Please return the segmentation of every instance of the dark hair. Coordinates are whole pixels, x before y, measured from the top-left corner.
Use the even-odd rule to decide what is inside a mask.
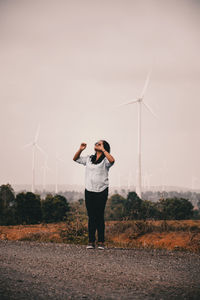
[[[95,154],[90,156],[91,161],[93,164],[97,164],[101,162],[105,157],[104,153],[102,151],[102,153],[98,160],[96,162],[96,156],[97,156],[95,152]],[[103,144],[105,150],[110,153],[110,146],[108,142],[104,140],[102,140]]]

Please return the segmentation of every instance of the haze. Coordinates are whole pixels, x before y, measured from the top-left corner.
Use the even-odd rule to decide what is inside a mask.
[[[0,0],[0,123],[1,144],[0,151],[0,184],[31,184],[32,148],[20,149],[26,144],[33,141],[39,122],[41,127],[38,143],[49,155],[48,164],[50,169],[47,173],[47,183],[55,183],[55,163],[56,150],[66,163],[59,163],[59,184],[84,184],[85,167],[71,160],[82,142],[87,142],[87,148],[81,155],[94,154],[94,143],[100,139],[105,139],[110,143],[111,153],[115,159],[115,164],[110,170],[110,186],[123,185],[129,181],[135,185],[137,166],[137,103],[118,108],[114,107],[140,95],[148,71],[152,68],[150,81],[144,100],[158,116],[158,120],[144,107],[142,107],[142,174],[148,176],[151,185],[164,185],[200,188],[200,171],[199,164],[200,142],[199,133],[200,117],[200,62],[199,58],[200,48],[200,1],[186,0],[112,1],[66,1],[36,1],[24,0],[8,1]],[[45,157],[37,151],[36,160],[36,184],[42,184],[42,165]]]

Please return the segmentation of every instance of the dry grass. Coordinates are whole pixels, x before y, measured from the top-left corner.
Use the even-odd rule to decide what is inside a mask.
[[[27,225],[5,226],[0,226],[0,239],[9,240],[31,241],[46,242],[56,242],[60,243],[65,242],[70,243],[85,243],[87,240],[87,229],[82,223],[78,224],[74,222],[58,222],[60,223],[55,223],[31,225]]]
[[[153,221],[133,220],[135,221],[106,221],[106,226],[105,237],[107,246],[135,248],[161,248],[171,250],[185,250],[200,253],[200,220],[186,220],[174,221],[170,220],[166,221],[165,220]],[[86,244],[88,241],[87,221],[81,221],[77,219],[76,221],[71,221],[47,224],[29,225],[5,226],[0,226],[0,239],[9,240],[17,240],[47,242],[70,243]]]
[[[135,221],[112,221],[107,223],[106,230],[106,236],[108,241],[113,244],[122,247],[128,247],[132,248],[134,247],[141,248],[139,247],[148,248],[156,248],[172,250],[185,250],[193,252],[200,253],[200,220],[164,220],[154,221],[150,220],[146,221],[141,220]]]

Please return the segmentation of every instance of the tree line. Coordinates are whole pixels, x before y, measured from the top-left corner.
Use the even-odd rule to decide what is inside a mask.
[[[200,219],[200,202],[198,203],[199,211],[194,210],[194,206],[188,199],[175,197],[171,198],[160,198],[158,202],[154,202],[147,200],[143,200],[139,198],[136,192],[129,192],[126,198],[118,194],[113,194],[108,200],[107,204],[107,208],[105,216],[107,220],[136,220],[143,219],[166,220],[166,219],[170,220],[196,219]]]
[[[40,195],[30,192],[21,192],[15,195],[15,192],[10,184],[0,185],[0,225],[34,224],[43,222],[47,223],[65,221],[69,216],[71,214],[77,213],[81,215],[87,216],[84,199],[80,199],[74,203],[70,203],[65,196],[59,194],[53,195],[49,193],[42,200]],[[171,198],[160,198],[159,201],[155,202],[140,199],[135,192],[129,192],[126,198],[117,193],[110,196],[107,201],[105,212],[105,220],[137,220],[142,219],[167,220],[196,219],[200,219],[200,202],[198,202],[198,210],[194,210],[194,206],[188,199],[175,197]]]
[[[64,196],[57,194],[56,195],[48,194],[46,195],[45,199],[41,199],[39,194],[37,194],[30,192],[21,192],[16,195],[16,197],[13,189],[10,184],[0,185],[0,225],[6,225],[29,224],[34,224],[43,222],[47,223],[63,221],[67,218],[67,214],[70,210],[70,206],[68,201]]]

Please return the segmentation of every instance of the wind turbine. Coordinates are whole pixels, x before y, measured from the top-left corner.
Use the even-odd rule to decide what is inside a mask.
[[[165,158],[163,161],[163,165],[161,169],[162,173],[161,172],[162,186],[162,194],[166,189],[166,182],[168,169],[167,166],[167,162]]]
[[[121,192],[121,175],[119,171],[118,173],[118,181],[119,193]]]
[[[130,170],[127,178],[127,189],[129,192],[131,187],[131,183],[132,179],[131,181],[132,177],[132,173]]]
[[[194,189],[196,189],[196,183],[199,183],[200,182],[199,178],[195,177],[197,176],[192,175],[192,180],[191,189],[193,193]]]
[[[35,136],[35,137],[33,141],[23,146],[22,149],[29,147],[32,147],[32,185],[31,190],[33,194],[35,191],[35,161],[36,149],[38,149],[41,153],[45,154],[45,151],[37,144],[39,143],[37,143],[40,130],[40,124],[38,124],[37,130]]]
[[[47,163],[48,159],[48,156],[46,152],[45,154],[45,159],[44,164],[41,168],[43,171],[43,191],[47,190],[46,189],[46,175],[48,169],[49,171],[52,170],[48,167]]]
[[[154,175],[152,173],[148,173],[147,170],[144,175],[143,182],[144,187],[145,185],[146,191],[148,191],[150,190],[150,178]]]
[[[149,82],[151,71],[150,71],[147,76],[142,92],[138,98],[130,100],[130,101],[123,103],[117,106],[118,107],[130,104],[138,103],[138,164],[137,177],[137,181],[136,192],[141,199],[141,181],[142,183],[141,176],[141,105],[143,104],[151,113],[155,118],[159,118],[157,116],[149,106],[143,100]]]
[[[58,151],[56,151],[56,176],[55,191],[56,195],[58,192],[58,166],[59,162],[66,163],[65,161],[60,158],[60,155],[58,155]]]

